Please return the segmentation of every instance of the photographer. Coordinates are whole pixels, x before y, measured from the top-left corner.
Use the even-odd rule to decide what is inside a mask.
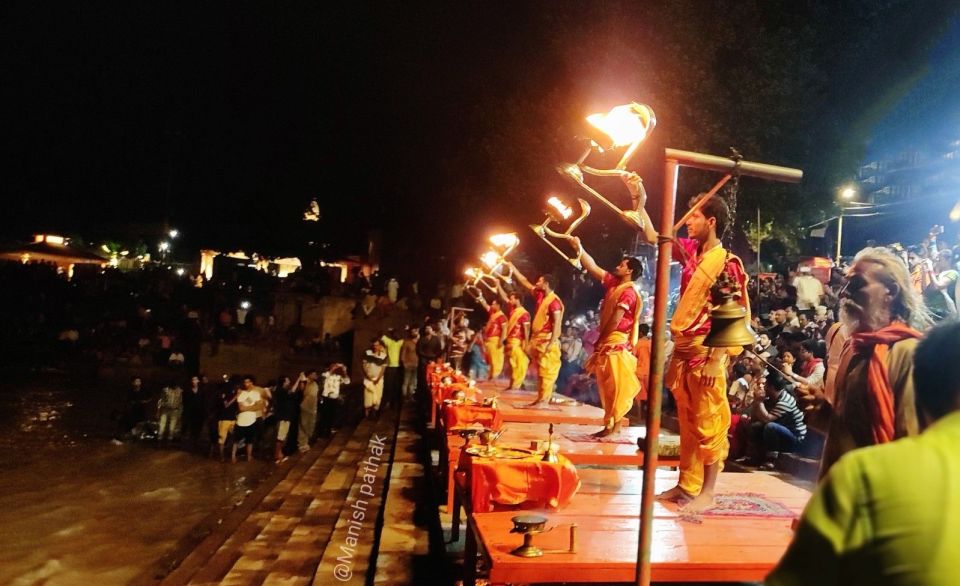
[[[340,391],[342,386],[350,383],[345,365],[341,363],[332,363],[322,375],[323,383],[321,401],[319,412],[318,437],[329,437],[332,433],[334,424],[338,419],[341,398]]]

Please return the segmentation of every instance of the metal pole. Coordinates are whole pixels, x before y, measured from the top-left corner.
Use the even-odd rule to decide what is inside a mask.
[[[642,499],[640,512],[636,582],[638,586],[649,586],[651,579],[651,550],[653,530],[653,508],[656,496],[655,491],[657,460],[661,413],[662,393],[664,377],[664,360],[667,304],[670,296],[670,262],[672,257],[673,235],[673,223],[679,166],[678,162],[668,158],[665,165],[664,192],[661,214],[661,231],[658,243],[658,253],[656,271],[650,384],[645,425],[646,431],[643,473]]]
[[[836,257],[836,264],[839,268],[841,261],[841,247],[842,241],[843,219],[843,212],[844,210],[841,206],[840,212],[838,218],[838,232],[837,236]]]
[[[762,241],[760,228],[761,216],[760,208],[758,205],[757,214],[757,302],[759,303],[761,288],[760,284],[761,278],[762,267],[760,254]]]
[[[783,182],[794,183],[800,182],[803,176],[802,170],[774,165],[745,161],[737,162],[728,158],[668,148],[666,152],[666,159],[676,161],[685,166],[726,173],[737,171],[740,175],[756,177]]]

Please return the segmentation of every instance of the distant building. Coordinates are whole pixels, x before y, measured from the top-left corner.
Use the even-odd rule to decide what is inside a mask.
[[[73,275],[77,265],[95,267],[99,270],[106,267],[109,263],[109,259],[90,251],[70,246],[68,239],[61,236],[45,234],[36,234],[32,243],[8,247],[0,251],[0,259],[18,261],[25,264],[32,263],[51,263],[56,265],[58,272],[64,274],[70,279]]]

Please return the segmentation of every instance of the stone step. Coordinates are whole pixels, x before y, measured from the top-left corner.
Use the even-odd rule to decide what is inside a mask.
[[[276,556],[270,565],[264,578],[263,584],[280,584],[309,583],[319,563],[350,490],[359,464],[375,426],[372,421],[363,421],[358,426],[338,455],[335,463],[323,478],[316,478],[311,488],[305,481],[302,487],[310,498],[304,511],[298,515],[290,515],[296,520],[285,541],[276,543],[274,549]],[[228,578],[238,573],[231,571]]]
[[[377,550],[373,584],[394,585],[399,586],[426,583],[436,584],[440,582],[415,573],[415,568],[422,566],[430,552],[429,529],[418,525],[416,518],[418,503],[425,504],[427,477],[419,456],[423,439],[417,431],[414,408],[409,404],[401,413],[400,422],[383,512],[383,526]]]
[[[215,529],[204,537],[199,544],[185,551],[182,561],[170,565],[174,568],[163,577],[161,584],[168,586],[176,586],[189,583],[197,573],[211,565],[212,559],[229,539],[266,500],[280,499],[310,468],[322,455],[329,442],[325,442],[306,453],[293,456],[288,463],[279,466],[272,476],[266,479],[234,509],[221,519]]]
[[[803,480],[813,481],[817,481],[819,475],[820,463],[820,459],[801,456],[796,454],[786,453],[781,453],[776,462],[776,468],[781,471],[789,474]]]
[[[392,468],[393,454],[397,439],[398,413],[393,410],[385,410],[377,422],[362,450],[362,455],[357,460],[349,491],[336,517],[334,527],[319,563],[313,582],[314,586],[338,583],[364,585],[376,561],[376,549],[383,526],[383,510],[384,498],[389,489],[388,481]]]
[[[216,576],[222,583],[240,584],[260,584],[273,572],[279,571],[287,577],[294,578],[311,572],[309,555],[298,557],[297,563],[289,564],[290,542],[297,543],[297,535],[308,534],[314,512],[318,507],[322,508],[329,496],[324,490],[324,486],[337,485],[338,469],[345,465],[356,465],[352,461],[355,456],[351,446],[360,444],[357,438],[369,435],[369,425],[362,424],[353,430],[342,430],[324,450],[322,455],[289,491],[276,511],[262,511],[262,518],[251,518],[251,523],[259,526],[255,535],[237,534],[224,552],[225,559],[233,559],[226,572]],[[304,553],[304,547],[298,547],[298,553]]]

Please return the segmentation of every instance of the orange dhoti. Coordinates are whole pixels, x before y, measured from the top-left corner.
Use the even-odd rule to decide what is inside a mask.
[[[676,402],[681,442],[679,486],[686,494],[699,495],[703,486],[705,465],[719,464],[721,470],[729,449],[727,434],[732,419],[726,392],[726,375],[717,376],[712,386],[701,385],[700,380],[710,349],[702,345],[704,336],[678,337],[666,379]],[[726,373],[726,357],[721,372]]]
[[[493,379],[497,377],[502,373],[504,361],[504,348],[499,337],[483,341],[487,360],[490,369],[489,378]]]
[[[636,374],[637,360],[628,341],[628,334],[621,332],[615,332],[606,338],[604,345],[598,345],[585,366],[586,370],[593,373],[596,378],[601,404],[604,410],[604,426],[611,429],[631,410],[635,398],[640,391],[640,384]]]
[[[549,400],[553,393],[555,384],[561,367],[560,348],[559,341],[548,343],[550,334],[543,334],[531,340],[531,358],[537,362],[538,374],[537,401]]]
[[[525,379],[530,360],[523,348],[523,341],[517,338],[508,338],[506,342],[509,364],[511,368],[511,377],[510,388],[515,389],[520,389]]]

